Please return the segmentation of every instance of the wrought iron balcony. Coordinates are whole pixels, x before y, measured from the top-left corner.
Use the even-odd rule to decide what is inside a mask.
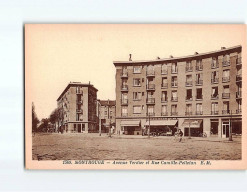
[[[215,84],[219,82],[219,79],[217,78],[212,78],[211,81],[212,84]]]
[[[193,66],[191,64],[190,66],[186,65],[185,71],[188,72],[192,72],[193,70]]]
[[[128,115],[128,113],[121,113],[122,118],[123,117],[127,117]]]
[[[230,66],[230,61],[223,61],[222,64],[225,68],[225,66]]]
[[[177,81],[172,81],[171,83],[171,87],[177,87],[178,85],[177,86]]]
[[[121,99],[121,105],[128,105],[128,99]]]
[[[121,91],[128,91],[128,85],[122,85],[121,87]]]
[[[196,111],[195,114],[198,115],[202,115],[203,113],[203,111]]]
[[[161,100],[161,102],[167,102],[168,100],[168,98],[166,97],[162,97]]]
[[[241,82],[242,80],[242,74],[238,74],[240,75],[236,75],[236,82]]]
[[[153,112],[149,112],[148,111],[147,116],[155,116],[155,113]]]
[[[211,111],[211,115],[218,115],[219,113],[219,111]]]
[[[197,82],[195,82],[197,86],[199,85],[203,85],[203,80],[201,79],[197,80],[195,81]]]
[[[155,98],[147,98],[146,101],[147,104],[155,104]]]
[[[201,65],[196,65],[196,71],[200,71],[203,70],[203,64],[199,64]]]
[[[211,97],[211,99],[218,99],[219,97],[219,95],[217,94],[212,94]]]
[[[168,83],[162,83],[161,86],[163,88],[168,88]]]
[[[128,72],[122,72],[121,75],[122,78],[127,78],[128,76]]]
[[[186,117],[187,116],[191,116],[192,114],[192,112],[185,112]]]
[[[242,57],[240,57],[236,59],[236,65],[242,65]]]
[[[171,116],[177,116],[178,114],[178,112],[171,112]]]
[[[187,101],[192,101],[193,99],[193,97],[191,96],[186,96],[185,99]]]
[[[237,109],[236,112],[236,114],[241,114],[242,112],[242,110],[241,109]]]
[[[222,77],[222,82],[229,82],[230,81],[230,77]]]
[[[178,97],[171,97],[171,101],[176,102],[178,101]]]
[[[222,98],[225,99],[229,99],[230,97],[230,93],[222,93]]]
[[[82,109],[76,109],[77,114],[78,113],[82,113]]]
[[[197,95],[196,98],[196,100],[202,100],[203,99],[203,95]]]
[[[236,98],[242,98],[242,91],[238,91],[240,92],[236,92]]]
[[[219,66],[218,62],[212,62],[211,64],[211,68],[214,69],[218,68]]]
[[[155,84],[147,84],[147,90],[155,90]]]
[[[161,116],[168,116],[168,112],[163,112],[162,111]]]
[[[230,114],[230,110],[222,110],[222,114]]]
[[[185,86],[190,87],[188,86],[192,86],[192,81],[186,81],[185,84]]]

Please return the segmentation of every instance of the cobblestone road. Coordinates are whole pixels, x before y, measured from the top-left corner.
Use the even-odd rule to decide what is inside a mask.
[[[193,138],[191,139],[185,138],[180,142],[176,142],[173,137],[151,137],[149,138],[141,136],[115,135],[110,139],[105,133],[101,137],[97,134],[62,134],[55,133],[51,134],[36,134],[33,138],[33,160],[97,160],[105,160],[241,160],[241,137],[233,137],[234,142],[230,142],[226,139],[220,139],[215,137],[207,138]]]

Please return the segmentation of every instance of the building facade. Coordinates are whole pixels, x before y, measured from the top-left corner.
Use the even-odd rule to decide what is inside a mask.
[[[116,101],[114,100],[98,100],[99,104],[99,110],[98,114],[99,118],[99,128],[101,128],[101,133],[108,133],[110,128],[113,126],[115,127],[115,123],[116,109]],[[113,131],[112,133],[114,133]]]
[[[200,136],[203,134],[210,136],[215,135],[219,137],[225,138],[229,136],[230,130],[234,133],[241,134],[242,130],[242,116],[241,112],[242,102],[242,60],[241,55],[242,49],[241,45],[229,48],[222,47],[220,50],[200,54],[196,52],[193,56],[177,57],[170,56],[170,58],[145,61],[132,61],[131,54],[129,61],[113,61],[116,69],[116,130],[121,134],[144,134],[150,126],[150,131],[166,131],[170,129],[174,132],[178,127],[182,130],[185,136]]]
[[[57,105],[61,113],[60,121],[60,127],[59,127],[62,131],[71,133],[72,132],[82,133],[97,132],[98,117],[97,116],[97,89],[93,85],[89,84],[83,84],[79,82],[70,82],[64,90],[57,100]]]

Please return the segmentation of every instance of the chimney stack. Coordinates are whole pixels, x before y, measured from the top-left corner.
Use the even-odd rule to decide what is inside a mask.
[[[171,56],[170,54],[170,58],[173,58],[172,54]]]
[[[198,55],[198,52],[195,52],[194,55]]]
[[[226,47],[221,47],[221,51],[222,50],[226,49]]]
[[[131,59],[132,54],[129,54],[129,61],[132,61],[132,57]]]
[[[160,59],[159,55],[158,57],[157,55],[157,59]]]

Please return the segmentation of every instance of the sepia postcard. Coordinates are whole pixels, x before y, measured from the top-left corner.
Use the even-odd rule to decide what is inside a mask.
[[[126,169],[147,170],[178,169],[247,169],[247,123],[245,123],[247,107],[246,77],[241,77],[246,73],[247,54],[246,49],[247,33],[245,24],[24,24],[25,82],[25,169]]]

